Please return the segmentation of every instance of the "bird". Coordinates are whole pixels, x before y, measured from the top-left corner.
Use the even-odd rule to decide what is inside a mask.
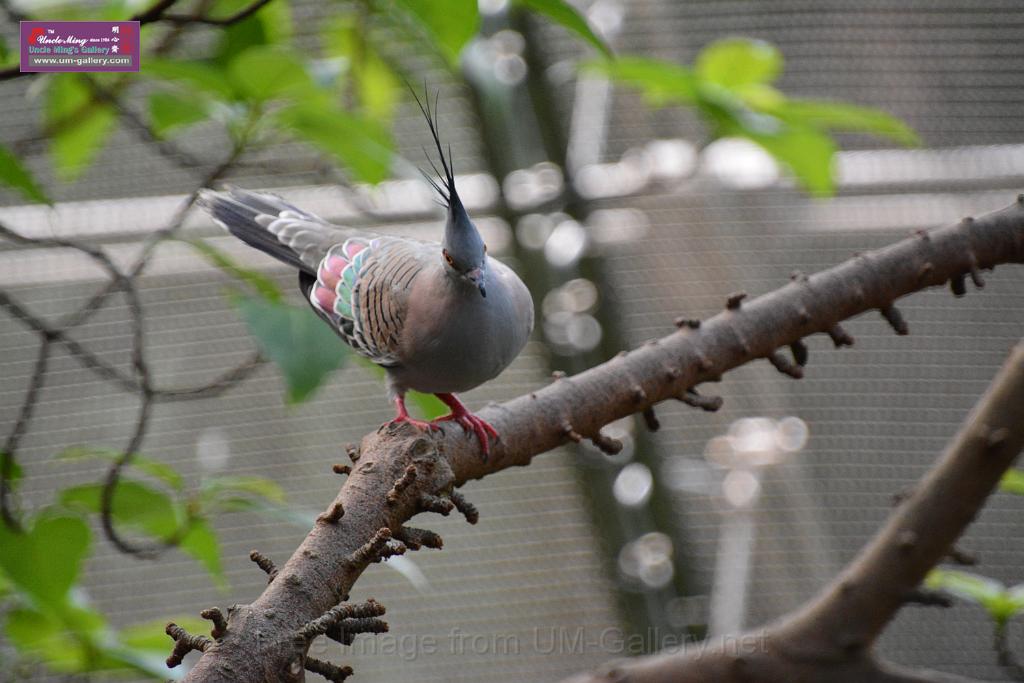
[[[442,169],[423,151],[437,178],[423,172],[447,215],[442,242],[372,233],[335,225],[290,204],[274,194],[231,187],[201,190],[196,202],[234,237],[298,270],[299,289],[315,313],[353,350],[386,370],[388,395],[397,412],[389,425],[406,423],[421,431],[439,430],[449,420],[461,426],[468,436],[476,436],[484,461],[490,454],[490,439],[500,439],[497,429],[468,409],[456,396],[496,377],[520,354],[534,328],[534,307],[529,289],[512,269],[487,254],[487,246],[457,193],[450,144],[446,158],[439,131],[437,94],[432,109],[428,91],[423,101],[412,92],[430,130]],[[409,390],[435,394],[452,412],[428,422],[411,417],[404,401]]]

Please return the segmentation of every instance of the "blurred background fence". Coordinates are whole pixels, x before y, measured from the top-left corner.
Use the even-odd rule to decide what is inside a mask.
[[[455,82],[434,57],[394,47],[397,60],[441,90],[442,135],[452,143],[461,192],[495,253],[528,275],[540,316],[537,337],[504,376],[466,396],[473,407],[522,394],[550,380],[553,369],[572,372],[671,330],[673,318],[712,316],[735,290],[761,294],[783,284],[794,269],[810,273],[908,234],[1008,204],[1024,183],[1024,6],[1017,0],[881,0],[854,5],[830,0],[597,0],[584,6],[616,49],[688,63],[705,43],[729,33],[775,42],[788,61],[782,86],[788,93],[877,105],[906,120],[924,139],[920,150],[879,149],[879,142],[850,135],[838,160],[838,195],[830,200],[807,199],[757,149],[729,140],[709,145],[695,119],[677,110],[652,111],[631,93],[573,75],[580,45],[551,24],[507,17],[497,0],[484,2],[484,36],[464,54],[468,83]],[[676,406],[658,408],[662,429],[652,436],[632,421],[615,426],[627,447],[614,459],[586,448],[564,449],[465,488],[482,513],[480,525],[430,519],[446,550],[412,557],[430,587],[420,590],[388,567],[373,566],[352,597],[374,596],[388,606],[389,640],[366,637],[340,659],[355,666],[360,681],[551,681],[624,652],[617,634],[640,633],[648,650],[667,636],[758,624],[798,605],[850,558],[887,515],[893,495],[914,481],[937,455],[1024,328],[1024,292],[1018,271],[1007,269],[988,278],[985,290],[956,300],[943,290],[915,296],[902,308],[913,336],[903,340],[871,315],[848,325],[857,345],[836,351],[827,339],[813,339],[806,379],[794,383],[764,364],[741,368],[707,391],[724,396],[726,406],[714,415]],[[329,501],[339,482],[326,474],[350,443],[391,415],[378,377],[353,362],[335,376],[312,402],[286,408],[277,371],[268,365],[219,398],[159,404],[142,451],[194,477],[205,470],[259,475],[279,481],[293,505],[313,511]],[[85,176],[74,184],[54,184],[56,207],[24,206],[11,194],[0,195],[0,221],[31,236],[83,236],[128,263],[148,235],[165,225],[205,169],[182,169],[120,129]],[[305,533],[297,526],[241,512],[219,520],[229,592],[220,594],[197,564],[175,552],[151,563],[124,557],[102,542],[87,571],[88,594],[117,624],[160,618],[253,598],[266,580],[246,558],[251,547],[283,562]],[[198,383],[246,359],[253,343],[222,295],[225,278],[181,244],[160,246],[140,285],[154,374],[164,384]],[[100,477],[95,467],[54,461],[54,454],[77,443],[119,447],[134,420],[135,400],[57,351],[36,421],[23,446],[25,504],[45,504],[59,486]],[[300,206],[337,222],[436,238],[440,228],[424,184],[398,179],[373,190],[341,187],[313,153],[282,144],[235,170],[227,180],[243,187],[273,189]],[[893,660],[999,681],[988,616],[962,604],[944,612],[905,609],[881,642]],[[103,273],[78,253],[0,243],[0,286],[44,317],[70,312],[103,283]],[[963,541],[990,576],[1015,584],[1024,565],[1023,499],[996,495]],[[733,425],[734,435],[781,424],[792,450],[750,476],[732,476],[720,464],[721,436],[741,417],[798,420]],[[32,371],[39,339],[6,316],[0,320],[0,423],[13,422]],[[116,366],[131,363],[127,306],[119,297],[75,333],[77,339]],[[31,80],[0,83],[0,141],[21,140],[38,125]],[[267,259],[221,236],[204,216],[193,210],[184,227],[292,290],[292,277]],[[418,111],[406,101],[394,122],[399,153],[416,162],[427,132]],[[291,3],[297,33],[311,33],[331,6],[306,1]],[[187,150],[206,151],[220,139],[200,126],[182,141]],[[29,158],[39,177],[48,180],[44,162]]]

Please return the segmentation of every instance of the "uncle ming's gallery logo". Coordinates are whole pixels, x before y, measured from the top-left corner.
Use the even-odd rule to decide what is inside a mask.
[[[22,21],[21,26],[21,72],[82,72],[139,71],[139,22],[110,22],[88,21],[65,22],[57,21]]]

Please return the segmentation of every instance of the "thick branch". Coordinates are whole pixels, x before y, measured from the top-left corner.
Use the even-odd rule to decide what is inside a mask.
[[[401,525],[420,510],[421,497],[444,495],[455,485],[511,467],[529,464],[532,457],[566,442],[573,435],[599,440],[602,426],[662,401],[685,395],[686,390],[749,361],[769,358],[778,348],[793,345],[810,333],[837,333],[838,323],[870,309],[889,310],[898,297],[1003,263],[1024,262],[1024,204],[1024,199],[1007,208],[978,219],[916,236],[807,278],[799,278],[778,290],[720,313],[696,328],[689,326],[576,376],[561,379],[536,392],[480,412],[503,435],[486,461],[480,457],[478,443],[456,426],[438,434],[422,434],[407,426],[383,428],[363,438],[356,465],[335,500],[346,512],[333,524],[317,524],[268,588],[252,605],[239,607],[231,617],[227,636],[200,659],[186,681],[275,681],[276,672],[289,671],[306,656],[295,637],[302,625],[322,615],[344,597],[370,560],[357,551],[386,529],[400,533]],[[893,673],[886,680],[921,680]],[[416,465],[416,478],[405,477],[409,466]],[[856,668],[858,673],[864,672],[862,659]]]
[[[886,525],[841,576],[792,620],[785,630],[785,637],[807,643],[829,641],[833,649],[841,642],[845,648],[865,647],[872,643],[905,602],[905,598],[945,556],[979,511],[1024,446],[1024,342],[1012,351],[1005,365],[936,465],[895,512]]]
[[[460,484],[510,466],[527,464],[533,456],[566,442],[563,426],[567,420],[576,432],[588,438],[605,425],[658,402],[683,396],[686,389],[706,381],[716,380],[725,372],[750,361],[761,359],[814,333],[828,333],[844,321],[866,311],[888,309],[897,298],[929,287],[943,285],[960,275],[978,269],[990,269],[1001,263],[1024,263],[1024,196],[1011,206],[976,219],[916,235],[878,251],[867,253],[807,278],[796,278],[788,285],[702,322],[699,328],[687,327],[578,375],[564,379],[538,391],[483,411],[503,436],[488,462],[481,461],[471,441],[460,438],[445,440],[446,454]],[[633,395],[638,384],[645,399],[637,403]]]
[[[933,672],[899,670],[875,660],[869,650],[875,639],[973,520],[1024,446],[1024,342],[1012,351],[1006,363],[940,459],[847,569],[804,607],[758,633],[752,633],[696,651],[645,658],[613,664],[611,668],[633,683],[653,683],[662,681],[743,682],[805,681],[809,683],[905,681],[934,682],[964,680]],[[571,683],[594,683],[610,681],[608,669],[574,678]],[[745,650],[733,643],[751,643]]]

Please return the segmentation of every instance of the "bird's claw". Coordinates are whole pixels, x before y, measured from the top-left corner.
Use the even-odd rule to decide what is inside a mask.
[[[455,421],[468,432],[476,435],[481,447],[483,459],[486,460],[490,453],[490,438],[499,440],[499,434],[496,429],[483,419],[465,410],[453,410],[452,414],[435,419],[433,424],[445,421]]]
[[[441,429],[439,425],[428,421],[415,419],[410,416],[406,415],[396,417],[387,423],[388,428],[400,424],[408,424],[414,428],[424,432],[438,431]]]

